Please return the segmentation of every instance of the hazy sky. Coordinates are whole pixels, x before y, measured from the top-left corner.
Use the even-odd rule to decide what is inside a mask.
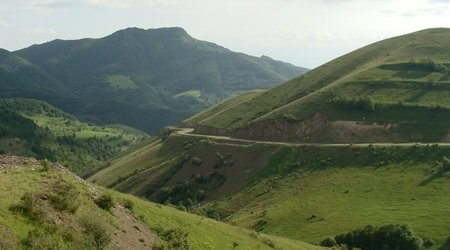
[[[273,58],[312,68],[345,53],[372,42],[385,38],[431,27],[450,27],[450,0],[269,0],[82,0],[0,0],[0,47],[10,50],[20,49],[36,43],[42,43],[56,38],[67,39],[75,39],[89,37],[103,37],[117,30],[129,27],[152,28],[176,26],[183,27],[195,38],[213,42],[233,50],[257,56],[267,55]]]

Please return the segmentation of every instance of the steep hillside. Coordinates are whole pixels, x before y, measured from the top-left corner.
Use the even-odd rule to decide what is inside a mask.
[[[128,127],[115,125],[103,126],[96,126],[81,122],[72,116],[44,102],[28,99],[0,99],[0,152],[28,156],[33,156],[43,159],[47,159],[65,164],[76,173],[81,174],[102,163],[123,150],[148,138],[147,134]]]
[[[172,204],[180,209],[186,209],[199,214],[258,231],[295,239],[304,239],[317,243],[327,237],[345,233],[371,225],[400,224],[410,225],[416,234],[435,249],[446,244],[450,229],[450,217],[446,211],[450,204],[449,193],[450,150],[448,145],[406,144],[397,145],[387,144],[331,144],[311,145],[287,143],[255,142],[224,138],[181,135],[175,133],[162,141],[157,141],[124,154],[111,161],[111,165],[91,176],[88,180],[122,191],[144,196],[161,203]]]
[[[449,141],[448,128],[450,121],[450,77],[449,73],[450,39],[450,29],[438,28],[425,30],[385,40],[366,46],[323,65],[297,78],[231,106],[223,105],[224,109],[217,107],[185,121],[186,125],[195,127],[198,133],[231,135],[236,137],[266,140],[312,142],[368,142]]]
[[[23,58],[16,55],[6,50],[0,49],[0,98],[14,98],[18,97],[25,98],[31,98],[45,100],[55,105],[59,105],[63,102],[69,103],[71,101],[74,106],[79,102],[70,92],[62,82],[31,63]]]
[[[40,163],[34,159],[0,155],[0,195],[2,199],[0,206],[0,248],[5,249],[150,249],[271,249],[320,249],[298,241],[258,233],[222,223],[167,207],[151,203],[132,196],[106,190],[85,182],[59,165]]]
[[[57,107],[65,111],[92,121],[109,124],[116,123],[128,125],[149,132],[158,132],[161,128],[170,124],[176,124],[190,115],[230,95],[252,89],[267,88],[304,73],[306,69],[277,61],[265,56],[259,58],[233,52],[215,44],[195,39],[180,28],[148,29],[128,28],[99,39],[85,39],[69,41],[57,40],[16,51],[15,54],[27,59],[64,83],[64,87],[83,102],[75,104],[70,100],[64,103],[58,103]]]

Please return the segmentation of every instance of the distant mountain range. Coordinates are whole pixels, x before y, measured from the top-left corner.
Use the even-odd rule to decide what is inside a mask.
[[[84,120],[102,124],[124,124],[151,133],[157,132],[164,126],[177,123],[191,115],[227,97],[246,90],[267,88],[304,73],[307,69],[298,67],[263,56],[259,58],[231,51],[216,44],[195,39],[181,28],[142,29],[128,28],[99,39],[63,40],[55,40],[44,44],[36,45],[14,52],[0,50],[0,98],[24,97],[38,99],[49,103]]]

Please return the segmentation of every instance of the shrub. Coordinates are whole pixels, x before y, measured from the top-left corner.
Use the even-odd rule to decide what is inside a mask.
[[[34,193],[28,192],[22,196],[20,200],[20,204],[16,207],[18,209],[24,214],[31,218],[31,219],[40,220],[44,217],[46,209],[45,210],[45,205],[42,201],[41,196],[42,198],[42,194],[38,193]]]
[[[378,227],[369,225],[362,229],[355,230],[348,233],[337,235],[335,238],[336,244],[343,245],[347,245],[350,250],[356,247],[367,250],[390,249],[398,249],[419,250],[423,248],[423,240],[414,234],[410,227],[406,225],[395,225],[389,224]]]
[[[274,241],[268,238],[262,238],[262,243],[270,247],[271,248],[276,248],[275,243]]]
[[[346,110],[355,110],[353,109],[364,111],[369,111],[371,112],[376,110],[376,105],[372,97],[370,96],[366,96],[364,97],[356,98],[340,97],[336,97],[331,101],[339,107]]]
[[[92,245],[96,247],[98,249],[102,249],[106,247],[110,242],[111,240],[111,236],[105,224],[93,215],[85,215],[84,217],[80,218],[80,225],[83,227],[85,235],[87,236]]]
[[[95,200],[95,203],[101,208],[109,211],[110,209],[114,204],[113,199],[111,195],[112,194],[102,194],[100,197]]]
[[[187,250],[189,249],[188,238],[188,233],[179,228],[172,229],[166,230],[163,228],[159,226],[157,226],[157,227],[153,229],[162,240],[166,242],[160,243],[159,246],[154,247],[154,249],[172,249]]]
[[[445,156],[443,156],[442,161],[442,171],[450,171],[450,159],[449,159]]]
[[[57,231],[57,228],[54,226],[46,225],[42,225],[29,232],[26,242],[28,249],[43,249],[54,250],[65,249],[67,248],[63,238]]]
[[[80,205],[80,193],[77,189],[73,184],[67,182],[60,178],[52,184],[52,192],[49,196],[52,206],[56,209],[60,211],[67,211],[73,213],[77,210]]]
[[[131,210],[132,208],[133,210],[134,205],[133,201],[132,201],[128,199],[124,199],[122,202],[123,207],[124,207]]]
[[[192,164],[196,166],[197,166],[201,165],[202,161],[203,160],[197,157],[193,157],[191,160]]]
[[[47,159],[45,159],[41,161],[42,171],[48,171],[50,167],[50,164]]]
[[[320,246],[328,247],[332,247],[336,245],[336,241],[334,237],[328,237],[324,239],[320,242]]]

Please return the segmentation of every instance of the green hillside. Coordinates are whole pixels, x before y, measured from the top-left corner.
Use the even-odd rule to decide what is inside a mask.
[[[70,102],[75,106],[79,105],[79,100],[71,94],[68,88],[62,82],[28,61],[6,50],[0,49],[0,98],[15,98],[19,97],[24,98],[31,98],[45,100],[55,105],[59,105],[63,102],[69,103]]]
[[[39,98],[67,112],[89,121],[105,124],[123,124],[151,133],[159,132],[164,126],[176,124],[193,114],[229,96],[243,91],[270,87],[304,73],[307,69],[301,68],[266,57],[254,57],[234,52],[215,44],[195,39],[181,28],[166,28],[145,30],[136,28],[128,28],[99,39],[86,39],[66,41],[57,40],[16,51],[14,55],[24,58],[63,83],[64,89],[70,91],[74,98],[62,99],[57,102],[44,96]],[[44,81],[41,86],[47,86]],[[5,93],[5,97],[10,97]]]
[[[384,40],[359,49],[329,62],[297,78],[280,85],[224,110],[214,110],[220,115],[204,114],[201,119],[197,116],[187,120],[186,124],[196,127],[198,133],[223,134],[246,138],[286,141],[327,142],[369,142],[448,141],[448,125],[450,121],[450,104],[449,100],[450,88],[449,62],[450,48],[450,29],[439,28],[425,30]]]
[[[131,196],[107,190],[85,182],[66,170],[61,165],[47,164],[42,165],[34,159],[0,155],[0,195],[2,199],[0,206],[0,248],[7,249],[198,249],[320,249],[301,242],[254,232],[177,210],[173,208],[159,205]]]
[[[436,249],[445,243],[450,235],[450,218],[446,212],[450,202],[449,195],[450,185],[448,181],[450,160],[446,159],[450,154],[448,145],[407,144],[401,145],[374,145],[369,144],[339,145],[283,145],[267,142],[252,143],[237,140],[196,136],[172,135],[163,141],[156,141],[136,150],[123,154],[111,161],[111,165],[91,176],[90,181],[122,191],[146,197],[161,203],[172,204],[179,208],[254,230],[284,237],[318,243],[326,237],[346,233],[369,225],[404,224],[411,226],[416,235],[428,242],[435,242],[430,249]]]
[[[266,91],[252,91],[224,101],[184,121],[184,126],[193,128],[194,132],[190,134],[187,128],[168,128],[162,138],[123,153],[112,160],[109,165],[92,175],[88,180],[111,188],[145,197],[163,204],[171,204],[179,209],[188,211],[260,232],[331,246],[338,244],[367,249],[448,249],[450,242],[450,217],[447,212],[449,204],[450,149],[448,136],[450,107],[447,103],[450,29],[431,29],[385,40],[362,48],[332,61],[297,78]]]
[[[0,152],[37,157],[41,159],[47,159],[65,164],[72,170],[79,174],[83,174],[95,166],[101,164],[121,151],[144,140],[149,136],[144,133],[128,127],[116,125],[102,126],[96,126],[81,122],[72,116],[43,102],[29,99],[0,99]]]

